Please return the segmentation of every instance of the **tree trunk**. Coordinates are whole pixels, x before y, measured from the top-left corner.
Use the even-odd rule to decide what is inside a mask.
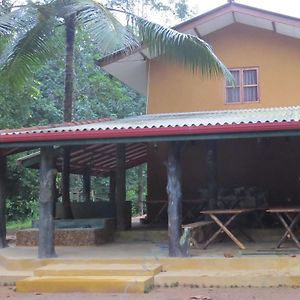
[[[90,199],[91,189],[91,177],[89,173],[87,172],[86,171],[83,175],[83,198],[84,202],[90,202],[91,198]]]
[[[208,189],[209,209],[212,209],[211,210],[216,208],[217,198],[218,189],[217,186],[217,174],[216,153],[216,145],[215,141],[209,141],[208,144],[207,162],[208,170]]]
[[[126,229],[125,218],[125,212],[126,190],[126,181],[125,152],[125,144],[118,144],[117,147],[117,156],[116,177],[116,191],[115,195],[116,199],[116,220],[117,228],[120,230],[124,230]]]
[[[75,13],[65,18],[65,25],[66,35],[65,40],[66,46],[65,69],[65,88],[64,111],[64,122],[72,122],[72,116],[74,100],[74,57],[75,35],[75,25],[76,18]]]
[[[42,147],[41,150],[40,175],[40,184],[39,207],[39,232],[38,255],[39,258],[50,258],[56,256],[54,246],[54,223],[52,211],[53,211],[53,204],[55,195],[54,178],[57,171],[53,166],[53,147]]]
[[[179,256],[183,256],[182,250],[180,244],[180,230],[182,219],[182,202],[181,179],[180,152],[180,142],[171,142],[170,145],[167,166],[167,183],[168,205],[168,225],[169,247],[169,255],[174,257]]]
[[[66,46],[65,69],[65,82],[64,115],[64,122],[71,122],[72,120],[73,109],[74,99],[74,56],[75,34],[76,16],[73,14],[65,18],[65,40]],[[62,181],[62,197],[64,213],[64,218],[73,218],[71,207],[70,198],[70,186],[69,182],[70,170],[70,149],[65,146],[63,154]]]
[[[62,196],[63,212],[64,218],[68,219],[72,219],[73,217],[70,198],[70,148],[68,147],[64,147],[63,157],[62,178]]]
[[[7,174],[6,157],[4,156],[0,156],[0,248],[3,248],[7,246],[6,241],[6,178]]]

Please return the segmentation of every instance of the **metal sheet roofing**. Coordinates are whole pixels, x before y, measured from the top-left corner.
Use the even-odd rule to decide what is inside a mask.
[[[64,124],[39,127],[3,130],[0,131],[0,148],[31,148],[43,146],[60,145],[81,145],[94,144],[127,143],[168,141],[175,140],[208,139],[214,138],[221,139],[227,138],[290,135],[300,135],[300,106],[292,107],[267,108],[259,109],[233,110],[181,113],[159,114],[145,115],[115,120],[98,120],[83,122],[79,124]]]
[[[240,132],[242,127],[248,132],[253,132],[261,130],[271,130],[275,131],[281,130],[282,124],[293,125],[284,130],[295,129],[300,130],[300,106],[287,107],[256,109],[199,112],[164,114],[153,114],[139,116],[116,120],[103,119],[99,120],[63,124],[12,130],[0,130],[0,142],[2,137],[6,137],[10,140],[18,139],[18,137],[26,136],[28,141],[35,141],[37,136],[42,140],[46,140],[49,135],[55,134],[54,145],[60,135],[64,140],[66,135],[76,141],[71,148],[71,156],[70,167],[72,173],[82,174],[88,169],[91,175],[98,175],[103,176],[107,175],[116,168],[116,144],[112,140],[103,144],[88,141],[85,145],[80,144],[80,140],[84,140],[89,133],[93,133],[93,139],[105,139],[108,135],[116,137],[120,140],[128,136],[145,137],[149,136],[149,129],[152,136],[158,136],[163,135],[162,132],[167,131],[168,135],[188,135],[195,132],[199,135],[208,133],[207,129],[214,133],[224,133],[224,128],[230,132]],[[147,139],[144,143],[136,139],[136,142],[126,142],[126,168],[132,167],[147,161]],[[25,166],[36,168],[39,166],[39,152],[20,158],[19,163]],[[59,171],[62,169],[62,148],[55,148],[56,158],[56,165]],[[273,125],[270,129],[266,125]],[[119,134],[114,135],[115,131]],[[135,135],[136,131],[140,134]]]
[[[99,120],[83,122],[79,124],[68,124],[43,126],[42,128],[35,127],[23,129],[5,130],[0,130],[0,136],[25,134],[32,135],[39,133],[59,133],[84,131],[129,130],[142,129],[188,127],[197,127],[222,125],[245,124],[270,123],[279,122],[300,122],[300,106],[294,106],[292,107],[264,108],[260,109],[231,110],[196,112],[182,113],[160,114],[150,114],[114,120]]]

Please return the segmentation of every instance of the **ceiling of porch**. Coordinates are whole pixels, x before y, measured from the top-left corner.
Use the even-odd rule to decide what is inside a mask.
[[[116,154],[117,144],[107,144],[101,145],[98,144],[94,145],[89,145],[82,147],[71,147],[70,170],[71,174],[79,174],[88,173],[93,176],[107,176],[116,169]],[[125,145],[125,163],[126,169],[128,169],[141,164],[147,162],[147,143],[131,143]],[[36,152],[25,156],[17,160],[17,163],[22,166],[37,169],[39,168],[40,152]],[[56,166],[59,172],[61,172],[63,159],[62,160],[63,149],[59,147],[54,149]]]

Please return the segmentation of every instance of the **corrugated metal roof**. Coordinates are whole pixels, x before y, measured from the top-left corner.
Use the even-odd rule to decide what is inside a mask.
[[[27,134],[34,135],[35,133],[39,133],[88,131],[99,131],[112,130],[154,128],[197,127],[220,125],[247,124],[285,122],[300,121],[300,106],[294,106],[292,107],[284,107],[272,108],[254,109],[213,111],[201,112],[180,113],[168,114],[152,114],[132,117],[114,120],[99,120],[83,122],[79,124],[74,124],[50,125],[47,127],[39,128],[35,127],[31,128],[10,130],[0,130],[0,136],[8,135]]]

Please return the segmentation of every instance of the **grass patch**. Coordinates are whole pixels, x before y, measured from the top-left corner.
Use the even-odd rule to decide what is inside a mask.
[[[7,229],[10,230],[17,230],[21,229],[30,228],[32,227],[32,220],[30,219],[26,219],[28,220],[18,221],[11,221],[7,223]]]

